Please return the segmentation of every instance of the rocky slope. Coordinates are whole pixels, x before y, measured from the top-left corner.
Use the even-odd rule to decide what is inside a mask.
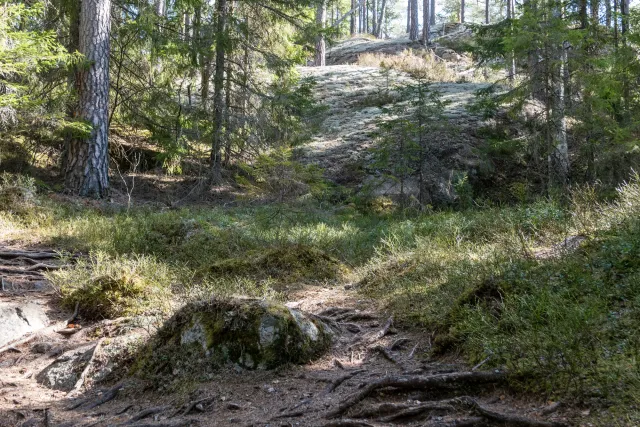
[[[388,180],[380,180],[380,172],[373,167],[371,149],[376,146],[377,125],[390,116],[383,111],[396,103],[408,101],[399,95],[399,89],[415,82],[408,74],[394,70],[387,72],[381,68],[360,66],[353,63],[359,54],[370,52],[392,53],[407,45],[405,41],[378,41],[353,39],[333,48],[328,55],[330,62],[343,64],[323,67],[305,67],[300,69],[302,76],[313,78],[317,83],[315,95],[317,101],[328,108],[319,133],[315,135],[312,141],[299,150],[299,157],[303,162],[316,164],[325,169],[327,177],[338,183],[359,188],[376,181],[374,193],[380,195],[398,195],[398,185]],[[424,167],[427,172],[429,189],[432,194],[432,202],[451,203],[456,197],[452,187],[452,177],[465,173],[473,176],[480,161],[474,149],[479,143],[478,129],[483,126],[482,118],[469,112],[468,108],[475,99],[476,90],[486,88],[489,84],[466,82],[461,77],[460,81],[433,82],[429,89],[440,92],[440,99],[446,103],[444,114],[446,132],[439,132],[429,137],[428,145],[429,159]],[[407,185],[410,193],[417,193],[415,179]]]

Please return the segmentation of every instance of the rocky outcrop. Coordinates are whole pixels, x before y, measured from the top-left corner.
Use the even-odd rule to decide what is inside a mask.
[[[390,116],[383,111],[408,100],[402,98],[399,88],[416,82],[406,74],[393,70],[386,72],[380,68],[349,65],[301,68],[301,73],[316,80],[315,94],[317,101],[327,106],[328,110],[319,134],[298,150],[298,159],[304,163],[313,163],[324,169],[327,178],[340,184],[361,189],[365,188],[377,195],[395,196],[400,193],[399,183],[385,178],[375,168],[371,151],[376,145],[376,134],[380,123]],[[427,191],[432,194],[430,204],[450,204],[456,199],[452,178],[461,174],[475,175],[480,159],[475,149],[480,141],[477,130],[484,125],[482,118],[467,109],[474,100],[476,91],[486,88],[489,84],[475,83],[433,82],[429,89],[440,92],[440,100],[445,103],[444,116],[447,121],[446,131],[429,136],[429,158],[423,167],[425,172]],[[405,184],[406,195],[415,196],[418,190],[416,179]]]
[[[20,338],[26,334],[46,327],[49,323],[49,319],[42,305],[35,303],[26,303],[22,304],[14,303],[0,303],[0,325],[3,325],[0,329],[0,348]]]
[[[332,335],[330,329],[321,321],[312,316],[278,303],[252,299],[233,299],[225,301],[214,300],[188,304],[166,322],[149,345],[148,354],[142,356],[141,364],[143,372],[153,376],[167,374],[175,378],[192,377],[206,379],[206,374],[228,362],[242,369],[270,369],[288,363],[304,364],[322,354],[330,346]]]

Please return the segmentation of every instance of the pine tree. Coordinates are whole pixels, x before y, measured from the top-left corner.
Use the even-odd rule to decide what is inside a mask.
[[[79,52],[83,54],[87,65],[80,68],[77,75],[79,79],[77,83],[79,103],[76,115],[90,125],[91,129],[86,138],[74,138],[70,143],[66,154],[65,177],[65,187],[69,192],[83,196],[102,198],[109,194],[108,154],[108,131],[109,73],[111,0],[84,0],[82,3],[79,22]]]

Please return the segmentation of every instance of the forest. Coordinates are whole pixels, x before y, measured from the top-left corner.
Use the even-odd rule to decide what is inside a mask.
[[[640,426],[640,8],[629,0],[75,0],[7,0],[0,7],[0,427],[181,426],[519,426]]]

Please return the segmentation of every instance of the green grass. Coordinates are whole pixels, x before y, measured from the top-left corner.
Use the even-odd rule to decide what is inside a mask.
[[[175,304],[216,296],[245,295],[286,300],[289,285],[304,283],[327,286],[348,281],[356,283],[358,290],[394,311],[399,323],[409,327],[418,326],[435,332],[434,354],[456,352],[472,363],[490,358],[485,367],[507,367],[514,387],[548,396],[627,404],[638,400],[640,331],[640,185],[637,179],[620,189],[617,200],[599,204],[592,188],[573,192],[572,204],[564,205],[545,199],[523,205],[408,215],[388,209],[378,213],[311,202],[252,207],[216,208],[190,208],[168,211],[134,209],[129,212],[79,206],[40,199],[38,209],[21,214],[0,212],[0,221],[13,238],[34,239],[57,248],[92,253],[93,259],[68,271],[51,275],[71,305],[76,299],[68,295],[88,295],[103,288],[97,277],[127,278],[125,288],[139,285],[156,291],[132,297],[136,304],[120,303],[107,316],[146,312],[160,305],[155,298]],[[551,258],[536,257],[539,250],[548,248],[572,235],[586,236],[586,243],[574,252]],[[268,262],[269,254],[276,254],[278,265]],[[267,261],[263,269],[248,260]],[[328,266],[331,271],[308,271]]]

